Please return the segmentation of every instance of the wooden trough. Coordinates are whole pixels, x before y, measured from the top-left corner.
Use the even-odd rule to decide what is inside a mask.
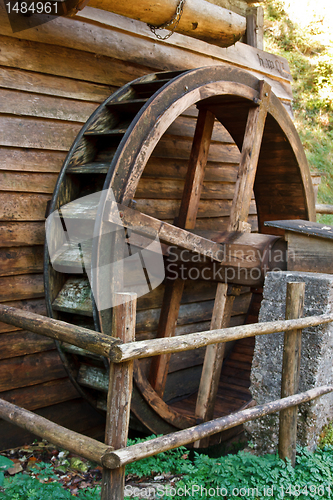
[[[265,227],[265,221],[289,219],[315,220],[315,203],[309,168],[297,133],[290,117],[267,83],[236,67],[202,67],[195,70],[156,73],[142,77],[124,86],[104,102],[85,124],[71,148],[57,182],[49,213],[59,210],[64,222],[72,226],[93,225],[93,240],[83,243],[91,262],[91,276],[97,290],[111,290],[114,277],[103,266],[112,257],[114,240],[106,241],[107,226],[112,219],[110,204],[88,209],[81,199],[104,189],[113,193],[125,227],[139,226],[142,230],[155,230],[161,239],[166,271],[171,258],[169,247],[187,251],[186,258],[179,256],[173,276],[169,273],[162,284],[139,299],[136,326],[136,340],[167,337],[256,321],[265,272],[272,269],[286,269],[286,247],[278,229]],[[134,427],[159,434],[186,428],[198,422],[227,415],[251,404],[249,388],[254,338],[241,340],[223,347],[212,347],[135,361],[133,394],[131,406]],[[52,265],[46,252],[45,267],[45,286],[48,314],[53,317],[111,335],[112,310],[99,311],[94,302],[78,245],[68,241]],[[58,344],[59,352],[72,381],[83,396],[99,410],[105,409],[108,384],[108,364],[105,359],[68,344]],[[201,274],[203,257],[213,255],[209,265],[205,260],[206,277]],[[187,260],[186,275],[180,277],[179,268]],[[182,136],[174,143],[171,135],[176,133]],[[217,253],[223,250],[222,259]]]

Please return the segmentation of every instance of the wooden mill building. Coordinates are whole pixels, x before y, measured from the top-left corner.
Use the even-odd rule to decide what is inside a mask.
[[[73,142],[83,125],[100,104],[116,90],[132,80],[151,73],[227,65],[246,71],[269,84],[290,114],[292,97],[290,72],[285,59],[266,53],[262,45],[263,32],[262,8],[254,6],[251,0],[210,0],[215,4],[231,10],[247,21],[247,32],[240,41],[226,48],[177,33],[166,40],[157,39],[145,23],[102,10],[105,6],[97,1],[85,7],[74,17],[60,17],[36,27],[13,33],[2,4],[0,11],[0,302],[45,315],[43,274],[44,222],[48,203],[51,198],[60,169]],[[104,416],[79,395],[69,378],[53,342],[47,338],[0,323],[0,397],[80,432],[99,437],[103,433]],[[228,133],[219,133],[214,139],[213,161],[218,162],[221,173],[218,186],[224,194],[219,197],[215,215],[222,229],[226,224],[236,180],[240,152]],[[192,127],[191,116],[176,123],[160,140],[158,155],[164,158],[186,158]],[[0,420],[0,450],[31,440],[32,435]],[[250,289],[245,289],[236,300],[231,322],[234,326],[244,322],[250,300]],[[188,318],[188,324],[194,324],[192,332],[209,325],[214,299],[208,294],[204,316]],[[248,219],[253,230],[257,230],[256,206],[253,198]],[[159,204],[168,211],[168,203]],[[172,215],[164,214],[166,220]],[[309,186],[309,178],[304,183]]]

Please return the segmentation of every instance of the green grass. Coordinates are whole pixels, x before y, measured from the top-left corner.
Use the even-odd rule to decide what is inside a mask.
[[[327,446],[312,453],[304,449],[298,449],[295,469],[276,455],[257,456],[241,451],[235,454],[213,459],[203,454],[195,453],[192,461],[186,449],[182,447],[175,450],[163,453],[128,466],[126,473],[138,480],[143,477],[153,483],[155,475],[171,473],[173,477],[172,484],[162,486],[156,498],[165,499],[171,498],[179,500],[185,497],[195,500],[217,497],[227,500],[252,499],[261,499],[269,496],[275,499],[289,498],[310,499],[327,499],[333,497],[333,446]],[[39,463],[32,471],[33,475],[21,472],[10,478],[2,476],[0,496],[3,500],[41,500],[50,499],[69,500],[74,497],[58,483],[50,464]],[[77,492],[76,498],[83,500],[96,500],[100,498],[100,487]],[[11,466],[11,461],[0,455],[0,472]]]
[[[294,81],[293,87],[295,123],[306,153],[311,171],[319,173],[323,176],[318,195],[318,202],[322,203],[333,204],[333,78],[333,44],[324,44],[328,37],[322,30],[322,26],[315,18],[306,28],[300,27],[288,17],[282,0],[267,0],[266,5],[265,36],[265,50],[283,56],[288,60]],[[320,222],[333,225],[333,215],[325,215],[318,218]]]

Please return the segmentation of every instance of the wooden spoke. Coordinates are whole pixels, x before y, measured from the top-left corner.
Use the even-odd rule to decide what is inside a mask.
[[[229,231],[238,231],[247,232],[250,228],[247,222],[260,150],[270,97],[270,86],[263,80],[260,85],[260,103],[258,107],[249,109],[238,174],[228,227]],[[198,418],[207,421],[213,418],[214,408],[223,361],[225,344],[216,344],[207,347],[206,351],[197,399],[195,413]],[[232,296],[227,296],[227,284],[218,284],[214,307],[211,329],[229,326],[235,295],[240,295],[241,287],[234,287]],[[206,439],[195,442],[194,447],[201,447],[208,446],[210,440]]]
[[[213,419],[214,413],[214,409],[218,388],[223,362],[225,347],[225,343],[220,343],[207,346],[204,361],[200,382],[196,404],[195,415],[199,420],[206,421]],[[228,326],[230,319],[235,298],[240,292],[240,287],[233,287],[231,294],[227,296],[228,284],[218,283],[210,329],[220,329]],[[209,446],[209,438],[194,443],[195,448]]]
[[[271,88],[267,82],[261,80],[260,91],[260,103],[258,107],[249,110],[244,139],[241,153],[241,157],[233,202],[230,215],[229,230],[241,230],[247,220],[250,206],[254,183],[263,134],[271,92]]]
[[[161,221],[153,217],[144,214],[123,205],[112,202],[106,218],[110,222],[119,224],[119,217],[125,227],[133,228],[137,232],[141,233],[146,236],[154,238],[158,237],[162,242],[195,252],[208,256],[214,260],[221,261],[223,254],[223,246],[210,240],[191,233],[187,230]],[[193,198],[198,196],[197,192],[193,192]]]
[[[194,229],[195,225],[203,182],[204,175],[215,117],[211,112],[205,109],[201,109],[199,113],[191,151],[182,199],[179,214],[175,224],[179,227],[187,229]],[[165,290],[158,329],[158,337],[172,337],[175,333],[177,319],[184,286],[184,281],[179,278],[174,281],[167,280]],[[170,360],[170,354],[154,357],[152,360],[149,378],[151,384],[160,397],[163,397]]]

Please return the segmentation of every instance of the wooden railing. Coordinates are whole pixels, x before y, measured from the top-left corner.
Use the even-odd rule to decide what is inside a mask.
[[[316,213],[321,214],[333,214],[333,205],[323,204],[316,204]]]
[[[298,394],[301,332],[303,328],[311,327],[333,322],[333,314],[327,314],[301,318],[304,298],[304,283],[289,283],[287,289],[286,320],[269,322],[189,334],[172,338],[162,338],[135,342],[136,295],[125,294],[121,304],[114,309],[112,329],[113,337],[83,328],[0,304],[0,321],[74,345],[110,358],[110,373],[108,393],[105,444],[67,429],[29,411],[18,407],[4,400],[0,400],[0,417],[58,445],[78,454],[103,466],[102,500],[120,500],[124,499],[125,465],[167,450],[199,441],[222,431],[275,412],[280,412],[279,453],[282,458],[289,458],[294,464],[296,446],[297,406],[333,391],[333,386],[327,385]],[[228,416],[204,422],[190,428],[127,447],[134,360],[167,353],[179,352],[247,337],[276,333],[285,331],[282,376],[281,399],[235,413]]]

